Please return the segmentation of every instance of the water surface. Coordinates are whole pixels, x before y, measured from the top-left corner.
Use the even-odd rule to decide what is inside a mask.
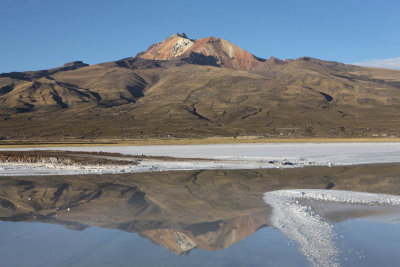
[[[308,189],[339,190],[381,194],[400,195],[400,165],[396,164],[376,165],[298,168],[294,169],[230,170],[207,170],[105,175],[14,177],[0,177],[0,258],[6,266],[208,266],[309,266],[312,262],[302,249],[299,242],[274,225],[272,216],[278,209],[264,202],[265,193],[281,190]],[[376,266],[378,262],[383,266],[393,266],[397,264],[397,255],[400,248],[396,241],[400,239],[400,228],[397,224],[400,212],[397,206],[378,203],[351,203],[314,200],[305,203],[325,222],[332,226],[332,244],[338,251],[337,258],[333,263],[343,266]],[[309,239],[311,247],[314,239]]]

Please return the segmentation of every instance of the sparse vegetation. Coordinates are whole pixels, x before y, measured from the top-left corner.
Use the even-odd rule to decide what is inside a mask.
[[[193,139],[206,140],[216,137],[238,139],[253,136],[267,141],[271,138],[377,138],[400,138],[400,71],[366,68],[308,58],[282,61],[274,58],[265,61],[254,59],[259,62],[246,71],[232,69],[228,63],[219,66],[207,56],[192,53],[188,56],[162,60],[145,59],[138,57],[90,66],[81,63],[44,71],[0,74],[0,139],[17,143],[42,142],[70,142],[89,143],[104,140],[121,143],[127,141],[164,139],[166,143],[182,142],[175,140],[188,139],[189,144]]]

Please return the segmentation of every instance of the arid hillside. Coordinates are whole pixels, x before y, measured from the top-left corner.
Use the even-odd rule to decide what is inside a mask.
[[[224,40],[213,37],[196,40],[189,39],[185,34],[175,34],[134,57],[90,66],[79,61],[66,64],[62,67],[41,71],[0,73],[0,140],[58,140],[111,138],[116,139],[155,138],[197,138],[219,136],[305,137],[351,137],[400,136],[400,71],[360,67],[306,57],[290,60],[281,60],[272,57],[267,60],[261,59]]]

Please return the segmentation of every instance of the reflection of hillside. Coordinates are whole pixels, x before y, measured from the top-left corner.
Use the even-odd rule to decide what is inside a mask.
[[[400,165],[390,164],[343,167],[318,167],[280,170],[273,169],[255,170],[223,170],[146,173],[124,175],[43,177],[0,177],[0,219],[6,221],[33,221],[60,224],[75,230],[82,230],[90,226],[118,229],[130,232],[137,232],[142,236],[150,239],[155,243],[161,245],[178,254],[185,253],[195,248],[214,250],[226,248],[250,235],[262,227],[269,224],[268,216],[271,212],[270,207],[263,203],[262,194],[267,191],[292,188],[324,188],[394,194],[400,195]]]
[[[229,219],[190,225],[181,230],[167,228],[169,229],[156,229],[139,232],[140,235],[149,239],[154,243],[165,247],[177,254],[184,254],[195,248],[200,248],[208,250],[217,250],[229,247],[239,241],[249,236],[265,225],[268,220],[269,213],[262,210],[261,212],[246,216],[243,216]]]

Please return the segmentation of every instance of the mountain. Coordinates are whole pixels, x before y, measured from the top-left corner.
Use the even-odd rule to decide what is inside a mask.
[[[195,40],[189,39],[183,32],[182,34],[176,33],[163,41],[149,47],[145,52],[140,53],[135,57],[154,60],[168,60],[179,57],[188,57],[193,53],[200,54],[206,56],[214,57],[217,61],[216,62],[219,66],[232,69],[241,70],[251,70],[265,61],[256,57],[243,49],[225,40],[213,37],[211,37]]]
[[[266,60],[259,58],[227,41],[213,37],[194,40],[183,34],[174,34],[158,44],[153,45],[137,56],[90,66],[80,61],[69,63],[59,68],[37,71],[4,73],[0,75],[0,139],[41,141],[54,141],[84,139],[183,138],[199,138],[219,136],[302,137],[353,137],[400,136],[400,71],[361,67],[307,57],[282,60],[272,57]]]

